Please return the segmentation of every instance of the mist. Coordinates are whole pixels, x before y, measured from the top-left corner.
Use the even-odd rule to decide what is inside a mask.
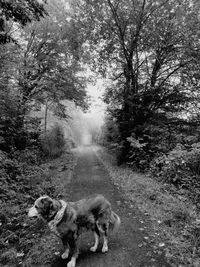
[[[87,146],[91,145],[95,142],[97,137],[104,122],[104,113],[102,110],[94,109],[86,113],[83,112],[80,108],[76,107],[74,103],[69,101],[64,101],[61,103],[65,105],[66,113],[70,117],[67,119],[63,119],[55,116],[53,111],[51,110],[48,111],[47,120],[47,130],[52,128],[56,124],[60,125],[63,129],[65,137],[65,139],[74,144],[75,147],[82,146]],[[42,107],[41,111],[33,114],[33,116],[41,117],[42,119],[41,128],[44,129],[44,121],[45,107]]]

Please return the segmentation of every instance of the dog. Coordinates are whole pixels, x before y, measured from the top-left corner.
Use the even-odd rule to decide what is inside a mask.
[[[79,251],[78,249],[77,242],[78,238],[83,231],[91,230],[94,234],[95,241],[93,246],[89,249],[93,252],[97,250],[101,233],[103,237],[103,241],[102,252],[104,253],[108,251],[108,233],[111,228],[114,234],[118,229],[120,225],[120,217],[112,210],[110,202],[102,195],[97,195],[93,196],[80,200],[76,202],[66,202],[62,200],[55,200],[50,197],[45,195],[38,198],[28,212],[28,217],[40,217],[47,222],[50,229],[52,231],[61,238],[64,248],[64,252],[61,256],[62,259],[67,259],[71,253],[71,258],[66,267],[75,267]]]

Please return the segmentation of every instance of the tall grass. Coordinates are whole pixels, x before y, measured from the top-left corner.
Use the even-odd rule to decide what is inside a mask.
[[[64,152],[65,146],[65,140],[63,128],[59,125],[57,124],[45,133],[41,135],[41,143],[42,149],[45,155],[50,158],[55,158],[59,156]]]

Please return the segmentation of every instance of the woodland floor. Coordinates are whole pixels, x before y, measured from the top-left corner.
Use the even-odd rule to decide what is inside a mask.
[[[100,251],[100,246],[96,253],[89,252],[89,248],[93,242],[93,237],[90,232],[83,234],[80,240],[80,255],[77,262],[77,267],[95,267],[105,267],[109,266],[122,267],[126,267],[130,266],[137,267],[159,267],[170,266],[166,261],[161,242],[160,247],[155,245],[155,240],[152,239],[152,230],[148,215],[143,214],[135,207],[133,202],[125,197],[118,187],[114,185],[106,169],[92,147],[84,147],[74,152],[77,159],[77,163],[73,172],[67,173],[64,167],[56,171],[56,163],[54,166],[54,176],[57,181],[56,183],[61,192],[61,197],[70,201],[75,201],[95,193],[103,194],[111,203],[114,211],[121,217],[122,223],[118,233],[114,236],[111,234],[109,238],[109,252],[103,255]],[[46,229],[42,237],[30,250],[22,264],[25,267],[34,266],[63,267],[67,265],[67,261],[60,260],[60,254],[62,251],[62,245],[58,239]]]

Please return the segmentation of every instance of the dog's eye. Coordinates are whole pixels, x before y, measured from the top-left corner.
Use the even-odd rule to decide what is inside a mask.
[[[39,208],[36,204],[35,207],[37,210]]]

